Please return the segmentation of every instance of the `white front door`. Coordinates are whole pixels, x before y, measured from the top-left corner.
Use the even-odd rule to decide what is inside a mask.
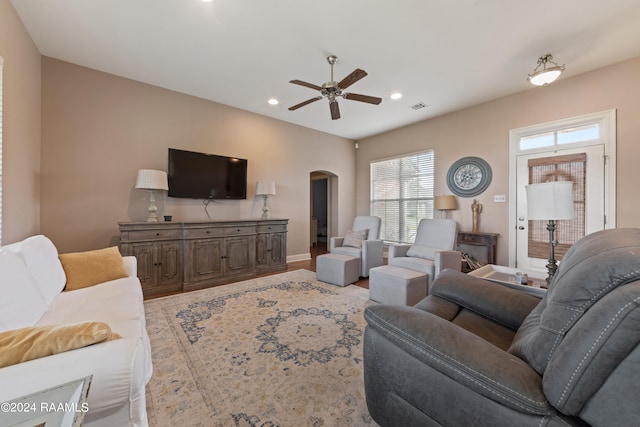
[[[574,182],[574,204],[577,221],[559,221],[556,233],[562,240],[556,251],[561,254],[571,246],[579,235],[616,227],[616,110],[607,110],[509,130],[509,267],[544,271],[549,254],[547,221],[527,221],[525,188],[530,179],[534,183],[549,181],[570,180]],[[529,173],[531,167],[531,179]]]
[[[578,217],[573,220],[571,225],[580,231],[579,234],[585,235],[605,228],[605,148],[604,144],[529,154],[521,154],[516,157],[516,267],[524,270],[545,271],[548,257],[548,250],[542,259],[531,255],[529,230],[530,224],[527,218],[527,202],[525,190],[525,186],[530,183],[530,160],[549,158],[582,154],[586,155],[584,191],[584,210],[577,209]],[[574,192],[578,191],[582,192],[581,185],[574,185]],[[582,204],[582,195],[573,199]],[[544,241],[548,243],[548,237],[544,236]],[[566,176],[558,180],[567,180]],[[575,242],[566,242],[570,244]]]

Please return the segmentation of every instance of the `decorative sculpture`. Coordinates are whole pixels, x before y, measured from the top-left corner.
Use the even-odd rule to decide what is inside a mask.
[[[483,205],[479,203],[474,199],[472,205],[471,204],[472,216],[472,233],[477,233],[479,229],[479,215],[482,211]]]

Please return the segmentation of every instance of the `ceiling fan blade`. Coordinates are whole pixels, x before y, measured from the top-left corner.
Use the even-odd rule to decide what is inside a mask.
[[[291,80],[290,83],[299,85],[313,89],[320,91],[324,90],[320,86],[310,83],[299,80]]]
[[[288,108],[289,111],[293,111],[297,109],[307,105],[311,103],[319,100],[323,98],[322,96],[317,96],[319,97],[312,98],[303,102]]]
[[[337,101],[332,101],[331,103],[330,101],[330,106],[331,116],[332,120],[335,120],[340,119],[340,113],[339,106]]]
[[[346,99],[362,102],[373,104],[377,105],[381,103],[382,99],[382,98],[364,95],[352,93],[348,93],[342,96]]]
[[[343,90],[350,86],[361,79],[367,75],[367,74],[364,70],[360,69],[356,69],[350,74],[343,79],[343,80],[338,83],[338,87]]]

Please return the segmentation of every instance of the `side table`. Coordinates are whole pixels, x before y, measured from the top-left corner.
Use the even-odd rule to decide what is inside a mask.
[[[483,265],[491,264],[495,264],[497,256],[497,241],[499,234],[493,233],[484,233],[458,232],[457,239],[457,250],[473,258]],[[463,263],[462,270],[464,273],[472,270],[469,266],[465,267],[465,263]]]
[[[0,411],[0,426],[37,426],[81,427],[85,414],[89,409],[87,397],[92,379],[92,375],[80,379],[43,390],[6,402],[2,402],[2,411]]]
[[[547,293],[546,285],[546,276],[542,273],[527,271],[503,266],[493,265],[487,265],[472,271],[467,274],[491,281],[535,296],[541,298]],[[525,285],[516,283],[515,277],[517,272],[527,273],[529,282]]]

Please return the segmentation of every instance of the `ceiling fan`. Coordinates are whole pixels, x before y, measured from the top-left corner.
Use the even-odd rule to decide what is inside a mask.
[[[340,112],[337,98],[341,97],[345,99],[368,103],[377,105],[381,103],[382,98],[346,92],[344,90],[367,75],[365,71],[358,68],[339,82],[333,81],[333,68],[338,59],[335,55],[329,55],[327,60],[331,67],[331,80],[325,83],[320,86],[299,80],[291,80],[290,83],[296,84],[320,91],[322,95],[310,99],[289,108],[287,109],[292,111],[324,98],[329,100],[332,121],[340,118]]]

